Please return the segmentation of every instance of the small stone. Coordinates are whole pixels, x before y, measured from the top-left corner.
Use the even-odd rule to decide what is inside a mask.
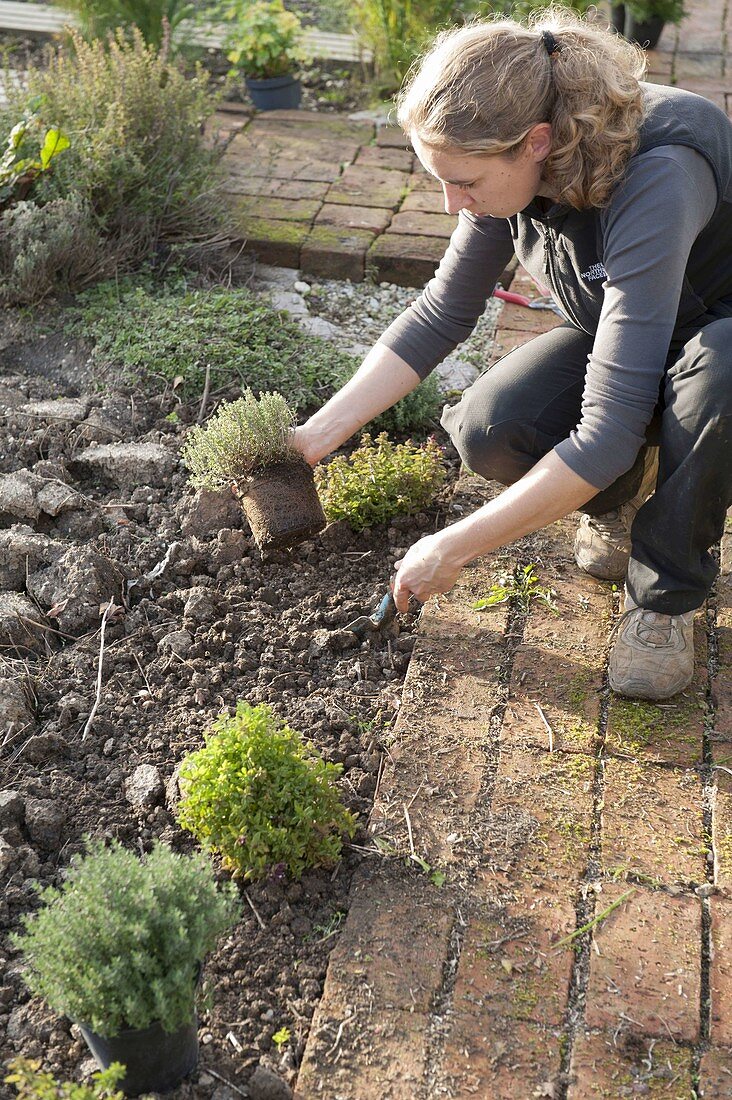
[[[70,752],[69,746],[65,739],[59,735],[54,733],[35,735],[28,740],[25,746],[23,755],[25,759],[32,763],[40,764],[52,759],[62,757],[68,757]]]
[[[695,895],[701,898],[706,898],[711,896],[714,892],[714,885],[709,883],[705,883],[695,888]]]
[[[165,488],[176,466],[176,458],[166,446],[150,442],[102,444],[94,445],[75,457],[71,466],[87,473],[101,475],[120,488],[133,489],[142,485]]]
[[[259,1065],[250,1079],[248,1085],[250,1100],[292,1100],[293,1093],[288,1084],[272,1070],[263,1065]]]
[[[26,826],[32,842],[44,850],[51,851],[58,847],[66,818],[62,809],[51,799],[27,799],[26,806]]]
[[[125,785],[125,794],[128,801],[138,810],[152,808],[160,802],[164,793],[164,786],[158,771],[152,764],[142,764],[137,767],[131,776],[127,778]]]
[[[194,640],[191,634],[185,630],[178,630],[165,635],[158,643],[158,651],[162,654],[171,653],[183,657],[189,652]]]
[[[6,877],[18,858],[18,853],[16,848],[4,837],[0,836],[0,876]]]
[[[306,282],[301,280],[297,280],[294,284],[293,289],[298,293],[304,295],[308,295],[311,291],[311,285]]]
[[[0,828],[21,824],[23,823],[25,812],[23,798],[19,792],[11,789],[0,790]]]

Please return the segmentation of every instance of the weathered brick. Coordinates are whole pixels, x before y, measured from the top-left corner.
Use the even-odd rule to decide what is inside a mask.
[[[441,185],[435,177],[427,173],[418,165],[410,176],[407,183],[410,193],[413,191],[431,191],[443,194]]]
[[[305,199],[322,201],[330,183],[321,181],[307,181],[296,179],[280,179],[267,176],[246,176],[230,173],[226,181],[225,188],[226,193],[276,197],[278,199]]]
[[[375,168],[349,165],[340,177],[332,186],[327,195],[327,202],[332,203],[340,203],[356,206],[374,206],[394,210],[398,210],[404,191],[407,178],[406,173],[391,170],[387,171]]]
[[[364,985],[356,997],[344,999],[330,993],[327,980],[324,995],[313,1021],[308,1042],[298,1076],[294,1100],[397,1100],[412,1100],[420,1094],[427,1067],[430,1034],[429,1016],[418,1012],[376,1009],[371,999],[368,987]]]
[[[724,109],[725,103],[725,89],[722,78],[698,77],[686,77],[683,82],[683,87],[690,91],[703,96]]]
[[[368,263],[374,268],[378,279],[404,286],[421,286],[431,278],[445,251],[446,242],[439,238],[427,238],[394,234],[383,234],[377,237],[368,254]]]
[[[375,234],[383,231],[388,226],[391,219],[391,211],[377,207],[362,207],[337,204],[325,203],[320,210],[315,219],[315,225],[323,224],[347,228],[365,229]]]
[[[406,873],[401,862],[370,863],[357,873],[351,892],[349,914],[330,957],[330,978],[334,987],[357,987],[367,983],[379,1008],[427,1011],[442,980],[442,969],[447,953],[452,914],[441,891],[425,877]]]
[[[702,818],[702,787],[696,771],[677,771],[625,760],[608,759],[605,766],[604,808],[602,814],[602,869],[610,876],[632,875],[649,880],[655,885],[671,885],[691,882],[700,884],[706,881],[706,853],[708,846]]]
[[[675,77],[680,84],[686,85],[688,78],[696,79],[700,77],[710,79],[722,78],[723,68],[723,55],[719,52],[710,52],[714,50],[719,51],[720,43],[719,35],[699,34],[696,41],[684,39],[685,52],[676,54],[674,65]],[[695,47],[704,53],[692,53]]]
[[[471,916],[464,938],[453,995],[452,1012],[457,1016],[478,1010],[510,1019],[560,1026],[566,1016],[573,959],[572,950],[556,951],[553,946],[576,928],[576,919],[571,886],[546,888],[542,880],[526,875],[512,892],[503,897],[493,894],[493,876],[486,876],[487,898],[484,911]]]
[[[717,787],[713,808],[713,821],[712,834],[715,859],[715,883],[718,890],[727,897],[732,897],[732,773],[732,760],[727,757],[727,762],[721,765],[715,772]],[[730,771],[722,770],[729,767]]]
[[[693,766],[701,763],[708,677],[706,666],[706,636],[704,614],[696,615],[694,630],[695,652],[695,675],[690,687],[663,705],[611,695],[606,745],[609,754],[630,755],[646,762],[664,762],[683,767]]]
[[[548,749],[550,740],[556,750],[593,752],[599,716],[599,694],[603,685],[605,637],[612,610],[609,591],[590,577],[576,573],[574,579],[564,581],[542,571],[538,576],[542,585],[554,587],[554,609],[533,600],[521,645],[517,648],[513,662],[509,695],[500,738],[513,745],[532,745]],[[572,544],[567,542],[564,554]]]
[[[417,211],[439,214],[445,213],[444,199],[442,191],[412,189],[407,195],[400,207],[400,212]]]
[[[702,1056],[699,1071],[698,1097],[702,1100],[719,1100],[726,1097],[732,1096],[732,1051],[715,1048],[706,1051]]]
[[[701,902],[694,897],[676,896],[636,887],[633,894],[593,930],[599,953],[590,951],[590,971],[586,1002],[586,1022],[588,1027],[615,1028],[628,1019],[647,1036],[693,1042],[698,1039],[701,968]],[[597,900],[597,912],[601,912],[626,892],[627,886],[607,885]]]
[[[393,147],[365,146],[360,151],[354,162],[358,165],[365,165],[390,170],[397,170],[410,173],[413,167],[414,155],[410,150]]]
[[[312,222],[322,205],[318,199],[295,199],[257,196],[253,195],[239,195],[230,200],[230,208],[233,212],[236,220],[239,216],[280,221]]]
[[[386,125],[379,128],[376,139],[376,143],[378,147],[391,148],[406,148],[411,149],[410,142],[401,127],[394,125]]]
[[[729,898],[712,897],[711,904],[712,928],[712,955],[710,979],[711,1011],[710,1039],[713,1044],[732,1048],[732,902]]]
[[[366,230],[320,224],[313,227],[302,245],[300,263],[303,271],[309,274],[360,281],[364,278],[365,268],[365,259],[368,249],[374,238],[374,234]]]
[[[322,181],[330,184],[340,176],[341,166],[339,162],[327,162],[310,158],[304,160],[284,155],[278,155],[267,158],[248,153],[243,155],[227,154],[223,163],[231,175],[243,177],[259,177],[291,180]]]
[[[575,1037],[570,1066],[567,1100],[619,1100],[624,1097],[648,1096],[684,1099],[693,1095],[692,1052],[687,1048],[643,1036],[632,1030],[621,1029],[620,1033],[591,1031],[583,1028]]]
[[[300,250],[309,232],[309,226],[304,223],[269,220],[260,218],[251,218],[242,216],[231,220],[231,228],[244,243],[246,251],[254,252],[262,263],[298,268],[300,264]]]
[[[716,674],[711,681],[712,697],[715,709],[714,727],[711,736],[715,763],[726,763],[729,767],[732,756],[732,584],[728,578],[727,545],[728,536],[725,532],[722,542],[722,566],[717,587],[716,628],[718,656],[718,666]]]
[[[588,862],[593,806],[593,784],[596,764],[594,758],[582,754],[515,749],[503,746],[501,752],[488,821],[484,861],[487,867],[505,887],[532,875],[547,885],[577,884],[584,873]]]
[[[534,1097],[558,1095],[557,1089],[561,1060],[561,1029],[541,1026],[523,1021],[505,1020],[478,1007],[466,1006],[465,1011],[453,1019],[451,1029],[445,1041],[444,1055],[438,1078],[446,1095],[462,1098],[477,1098],[489,1100],[529,1100]]]
[[[412,211],[395,213],[389,232],[434,237],[449,238],[457,225],[457,217],[443,213],[435,213]]]
[[[561,318],[552,309],[538,310],[525,306],[504,302],[498,320],[498,325],[501,332],[526,332],[534,335],[558,326],[563,323]],[[534,299],[540,297],[535,290],[528,296]],[[516,290],[515,286],[512,286],[512,291]]]
[[[389,760],[378,789],[369,828],[377,836],[385,837],[394,849],[409,856],[410,846],[404,806],[408,805],[409,821],[417,851],[432,864],[444,868],[462,858],[471,816],[482,793],[491,717],[501,702],[500,671],[504,645],[505,613],[488,623],[466,615],[466,604],[472,599],[485,566],[481,563],[464,571],[452,592],[427,604],[405,682],[399,716],[389,748]],[[425,698],[424,683],[430,682],[429,696]]]

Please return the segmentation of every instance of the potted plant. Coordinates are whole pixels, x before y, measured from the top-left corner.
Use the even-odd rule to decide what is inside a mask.
[[[325,526],[326,521],[316,488],[312,469],[291,443],[295,417],[283,396],[276,392],[264,393],[257,399],[251,390],[247,390],[242,398],[222,405],[206,426],[193,428],[184,447],[182,457],[191,472],[192,483],[197,487],[217,490],[232,487],[239,500],[250,525],[255,542],[260,549],[288,547],[315,534]]]
[[[616,30],[626,38],[648,49],[654,49],[657,45],[666,22],[679,23],[685,14],[683,0],[627,0],[621,4],[613,4],[611,11],[612,23]]]
[[[180,856],[159,842],[143,860],[117,842],[107,847],[100,841],[91,841],[85,857],[73,863],[61,887],[41,890],[42,909],[23,918],[25,932],[12,940],[23,952],[27,965],[24,979],[32,992],[43,997],[54,1010],[76,1022],[98,1064],[105,1069],[117,1061],[127,1068],[119,1087],[128,1095],[171,1089],[196,1066],[198,1055],[196,989],[203,961],[218,939],[239,917],[238,891],[231,882],[217,888],[212,867],[204,855]]]
[[[301,100],[301,86],[296,74],[298,64],[306,58],[302,46],[302,27],[299,15],[284,9],[282,0],[234,0],[222,8],[223,17],[232,24],[226,39],[227,57],[233,66],[232,74],[244,73],[247,90],[254,104],[259,110],[298,108]]]

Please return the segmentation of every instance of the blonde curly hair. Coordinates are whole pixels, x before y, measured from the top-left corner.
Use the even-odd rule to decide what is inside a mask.
[[[411,70],[397,100],[397,120],[408,134],[415,133],[426,146],[469,154],[516,154],[534,124],[551,122],[552,150],[544,163],[543,178],[559,201],[579,209],[607,205],[638,145],[643,112],[640,82],[645,72],[644,52],[600,24],[594,24],[565,8],[554,6],[534,13],[526,26],[509,19],[478,21],[441,33],[425,56]],[[541,33],[549,31],[557,45],[550,54]]]

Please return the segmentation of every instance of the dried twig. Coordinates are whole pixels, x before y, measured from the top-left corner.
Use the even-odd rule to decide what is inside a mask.
[[[542,721],[548,733],[549,743],[549,751],[554,752],[554,737],[553,730],[544,713],[540,705],[534,701],[534,705],[537,710]]]
[[[85,740],[90,730],[101,699],[103,676],[103,660],[106,626],[108,618],[117,607],[112,596],[104,609],[101,625],[101,630],[100,645],[96,691],[96,698],[82,733],[81,740]]]
[[[205,414],[206,407],[208,403],[210,391],[210,364],[206,364],[206,368],[204,388],[196,423],[199,425],[202,424]]]
[[[264,930],[266,930],[266,926],[260,915],[257,910],[252,901],[247,891],[245,889],[243,892],[246,899],[260,926]]]
[[[238,1094],[243,1097],[248,1097],[249,1093],[242,1090],[232,1082],[211,1068],[207,1066],[205,1071],[232,1089]]]

